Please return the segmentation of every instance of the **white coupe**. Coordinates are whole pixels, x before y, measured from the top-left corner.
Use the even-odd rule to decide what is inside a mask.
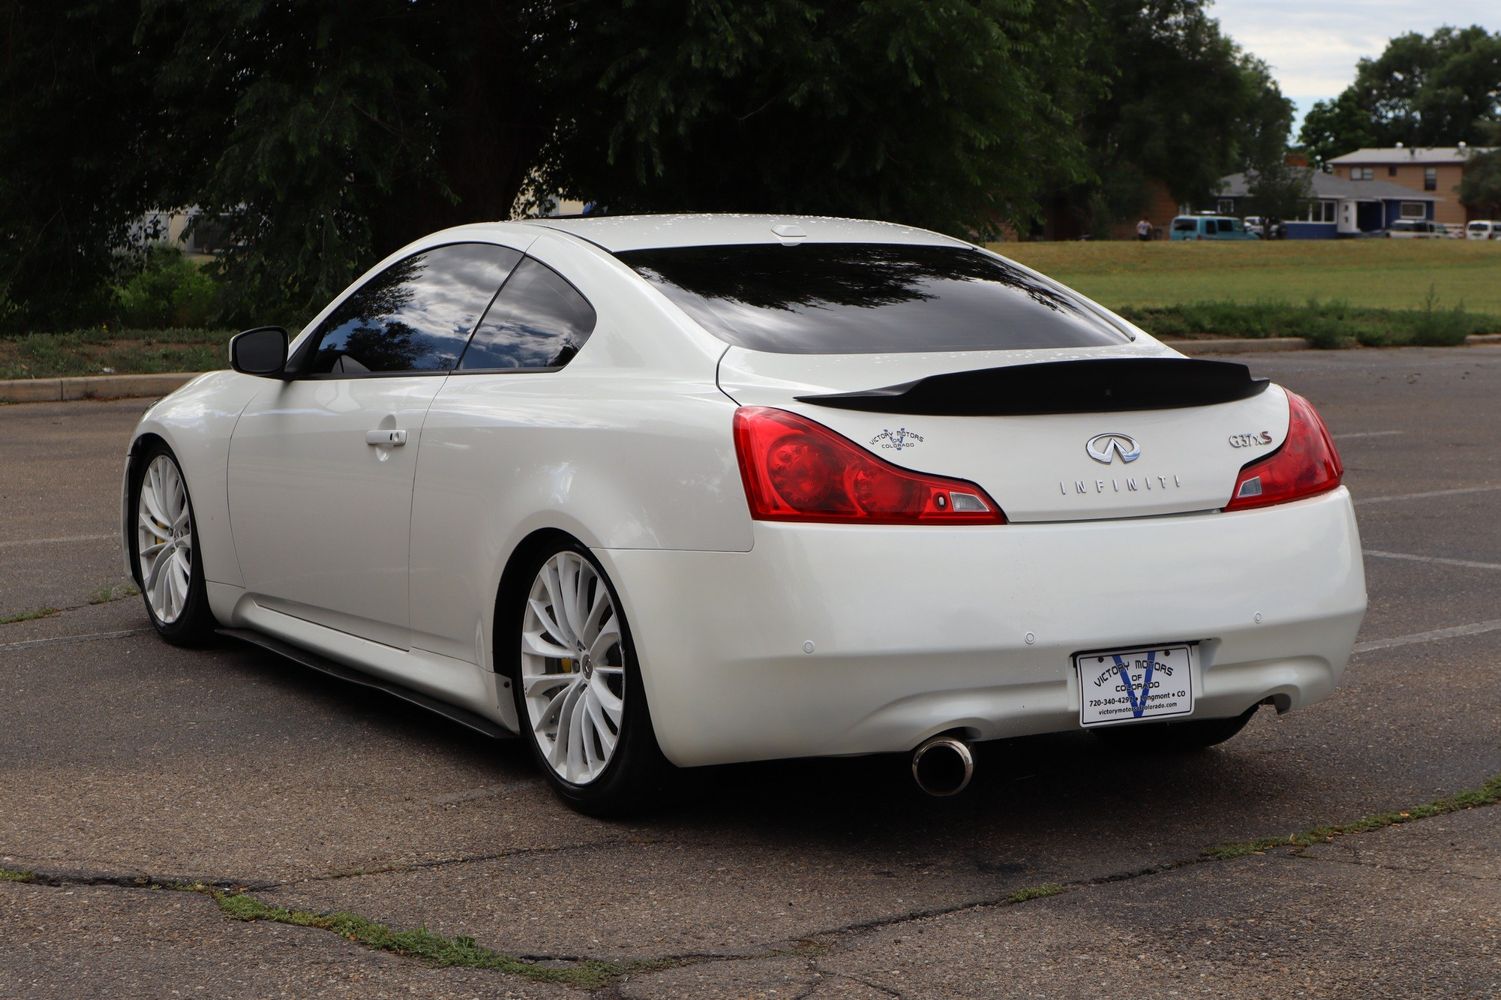
[[[818,755],[908,752],[921,786],[951,794],[970,779],[970,742],[1086,728],[1117,745],[1196,749],[1230,738],[1262,704],[1283,712],[1327,697],[1341,676],[1367,603],[1356,523],[1333,441],[1309,402],[1232,364],[1185,358],[1091,301],[1004,257],[939,234],[889,224],[820,218],[705,216],[538,219],[454,228],[422,239],[377,264],[293,338],[277,327],[245,331],[230,343],[232,370],[205,374],[149,408],[131,438],[124,476],[122,537],[156,631],[179,644],[225,633],[399,695],[493,735],[520,734],[557,792],[575,808],[605,813],[643,802],[671,768]]]

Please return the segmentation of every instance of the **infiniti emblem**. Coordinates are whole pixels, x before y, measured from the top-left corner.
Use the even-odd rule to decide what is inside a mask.
[[[1134,462],[1140,455],[1140,446],[1132,436],[1118,433],[1102,433],[1088,440],[1086,450],[1090,458],[1104,464],[1111,464],[1118,453],[1123,463]]]

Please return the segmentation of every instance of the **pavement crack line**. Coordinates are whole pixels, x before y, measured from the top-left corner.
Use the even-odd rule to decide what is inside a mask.
[[[582,852],[625,846],[653,846],[661,842],[650,838],[616,837],[598,841],[570,844],[536,846],[482,854],[468,855],[402,864],[342,871],[315,876],[263,883],[260,889],[281,889],[379,875],[412,873],[454,866],[538,855],[545,855],[569,851]]]
[[[610,961],[582,958],[566,962],[541,962],[495,951],[466,936],[445,937],[422,929],[401,931],[366,917],[346,912],[316,912],[272,905],[252,894],[265,889],[230,880],[186,880],[106,873],[24,871],[0,867],[0,882],[49,886],[90,885],[135,890],[192,892],[210,897],[227,918],[248,922],[265,921],[333,932],[350,942],[438,966],[486,969],[529,979],[594,991],[613,986],[630,976],[701,964],[783,956],[817,956],[834,950],[843,940],[919,920],[1011,906],[1104,885],[1290,848],[1298,849],[1465,810],[1501,805],[1501,777],[1499,773],[1480,786],[1401,811],[1376,814],[1341,824],[1323,826],[1285,836],[1224,844],[1203,850],[1197,856],[1124,873],[1016,889],[1000,897],[867,920],[801,935],[794,940],[764,945],[737,955],[675,955]]]
[[[0,652],[21,650],[56,644],[119,638],[146,633],[153,630],[149,627],[137,627],[129,629],[41,638],[0,644]]]
[[[1501,876],[1492,876],[1454,871],[1445,871],[1361,860],[1356,856],[1327,854],[1309,855],[1303,848],[1290,852],[1287,856],[1289,860],[1327,862],[1405,874],[1448,877],[1481,882],[1501,882]]]

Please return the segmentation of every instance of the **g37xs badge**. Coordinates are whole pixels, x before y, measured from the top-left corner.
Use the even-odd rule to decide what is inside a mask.
[[[1228,442],[1232,448],[1239,448],[1270,445],[1273,439],[1268,431],[1264,431],[1229,435]]]
[[[886,429],[871,439],[870,444],[886,450],[901,450],[912,447],[924,441],[923,436],[902,427],[894,431]]]

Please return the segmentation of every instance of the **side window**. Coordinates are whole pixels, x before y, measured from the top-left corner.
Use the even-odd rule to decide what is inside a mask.
[[[594,329],[597,314],[587,300],[555,272],[532,258],[525,258],[516,267],[473,336],[459,366],[463,370],[562,368],[578,353]]]
[[[357,374],[371,372],[437,372],[453,370],[479,317],[522,256],[517,251],[489,244],[452,244],[427,250],[394,264],[365,283],[327,317],[312,336],[310,361],[303,367],[302,374]]]

